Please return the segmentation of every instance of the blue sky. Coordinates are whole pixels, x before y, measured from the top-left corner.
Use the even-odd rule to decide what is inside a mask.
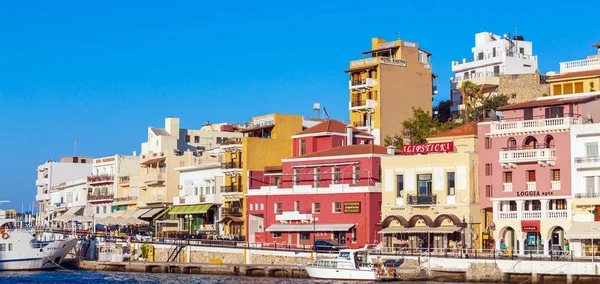
[[[395,38],[398,31],[402,39],[419,42],[421,48],[431,52],[434,73],[439,74],[439,93],[437,101],[449,98],[450,61],[468,57],[477,32],[514,33],[515,23],[520,33],[533,42],[541,71],[558,70],[558,62],[583,58],[595,52],[589,45],[600,40],[600,28],[593,13],[600,8],[600,1],[545,1],[542,5],[509,0],[498,2],[472,1],[193,1],[100,1],[63,1],[59,3],[12,1],[0,5],[0,117],[4,123],[0,138],[0,148],[5,150],[0,168],[0,198],[13,201],[8,207],[20,208],[35,198],[36,163],[73,153],[73,141],[79,138],[78,153],[97,157],[138,151],[146,136],[147,126],[163,126],[165,116],[179,116],[183,127],[198,128],[207,121],[236,123],[248,121],[252,116],[275,112],[311,115],[312,103],[319,102],[326,107],[333,118],[348,121],[348,77],[342,71],[347,68],[350,60],[362,58],[361,51],[369,50],[371,37]]]

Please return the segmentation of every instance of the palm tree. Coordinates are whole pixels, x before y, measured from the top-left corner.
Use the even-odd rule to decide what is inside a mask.
[[[483,99],[483,95],[479,93],[479,88],[476,84],[472,82],[467,80],[468,81],[463,81],[459,90],[463,97],[463,101],[466,106],[465,116],[468,123],[470,113],[474,110],[476,105],[479,101]]]

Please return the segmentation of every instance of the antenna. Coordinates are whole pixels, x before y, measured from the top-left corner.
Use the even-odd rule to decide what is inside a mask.
[[[323,110],[326,118],[328,119],[329,117],[329,115],[325,107],[323,105]]]

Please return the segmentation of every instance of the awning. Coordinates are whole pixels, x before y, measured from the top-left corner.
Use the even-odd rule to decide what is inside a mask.
[[[378,233],[382,234],[391,233],[451,233],[456,232],[461,230],[462,228],[455,226],[430,227],[410,227],[410,228],[399,226],[392,226],[383,229]]]
[[[379,231],[380,234],[391,233],[403,233],[410,229],[411,228],[408,228],[400,226],[390,226]]]
[[[208,209],[214,205],[211,202],[210,204],[188,205],[174,206],[169,210],[168,214],[176,215],[187,214],[203,214],[207,213]]]
[[[166,157],[155,157],[157,158],[152,158],[142,162],[141,164],[145,165],[155,163],[166,159]]]
[[[273,224],[266,229],[267,232],[306,232],[315,231],[324,232],[343,231],[347,231],[355,225],[353,224],[315,224],[317,225],[309,224]]]
[[[240,200],[243,197],[240,195],[236,194],[234,195],[225,195],[223,196],[223,200],[227,202],[236,201]]]
[[[139,218],[146,218],[151,219],[157,214],[163,210],[165,209],[163,208],[154,208],[152,209],[151,209],[147,212],[140,216]]]
[[[131,217],[136,218],[138,218],[143,215],[149,211],[149,209],[139,209],[135,211],[131,216]]]
[[[217,222],[221,223],[225,223],[228,220],[230,220],[234,222],[235,223],[243,222],[244,220],[243,218],[234,216],[226,216]]]
[[[77,207],[72,207],[67,210],[64,214],[54,219],[57,221],[68,221],[71,219],[77,219],[77,217],[79,217],[83,215],[83,212],[84,206],[75,206]]]
[[[584,239],[599,238],[600,234],[600,223],[594,222],[573,222],[571,226],[565,235],[565,238],[570,239]]]

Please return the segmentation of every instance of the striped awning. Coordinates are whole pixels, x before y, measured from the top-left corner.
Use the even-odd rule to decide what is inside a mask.
[[[173,215],[190,214],[205,214],[214,204],[211,203],[209,204],[189,205],[173,206],[168,213]]]

